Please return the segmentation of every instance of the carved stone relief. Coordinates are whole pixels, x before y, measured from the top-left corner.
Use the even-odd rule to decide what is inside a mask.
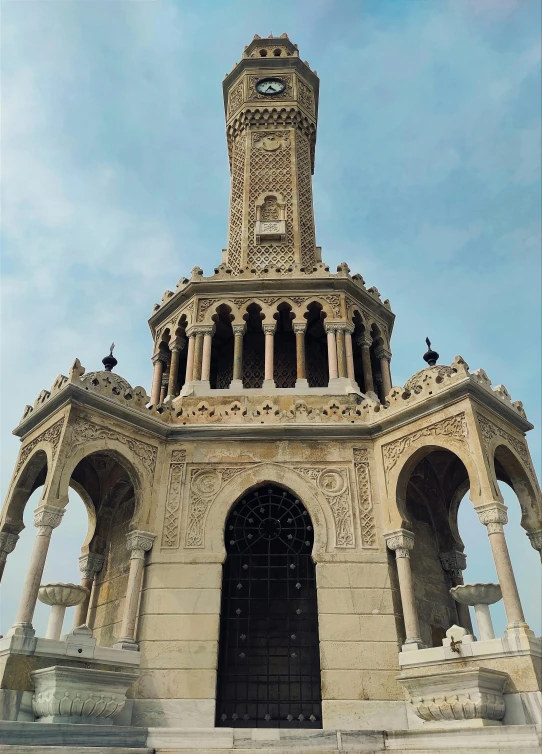
[[[212,299],[201,299],[198,304],[198,314],[197,321],[201,323],[204,319],[206,314],[210,307],[214,304],[218,304],[217,300],[210,298]]]
[[[407,435],[383,446],[382,450],[383,454],[385,471],[387,475],[395,465],[403,453],[415,442],[419,439],[442,436],[462,441],[465,441],[467,437],[467,427],[465,413],[461,413],[456,415],[442,420]]]
[[[64,417],[63,417],[35,438],[22,448],[18,459],[15,471],[15,475],[17,475],[21,468],[37,445],[43,441],[51,443],[52,451],[53,460],[56,455],[64,421]]]
[[[114,430],[96,424],[82,417],[77,417],[72,428],[72,443],[68,457],[72,456],[79,445],[95,440],[116,440],[124,445],[135,454],[148,474],[152,484],[157,458],[157,448],[149,444]]]
[[[371,490],[368,451],[366,448],[354,448],[353,452],[360,510],[360,518],[362,541],[362,546],[372,547],[376,546],[376,530]]]
[[[231,91],[229,97],[229,114],[233,113],[242,103],[244,99],[243,82],[244,81],[240,81]]]
[[[355,546],[355,541],[351,492],[348,477],[347,470],[343,468],[294,467],[296,471],[309,478],[317,487],[326,499],[332,513],[335,529],[335,546],[349,548]]]
[[[532,464],[528,448],[526,443],[512,435],[482,415],[478,413],[477,417],[486,454],[488,460],[491,466],[493,463],[493,456],[489,449],[493,438],[499,437],[507,441],[510,445],[515,450],[522,460],[536,486],[537,486],[537,479]]]
[[[204,465],[191,468],[190,473],[190,483],[185,542],[185,548],[203,548],[205,544],[204,527],[207,513],[213,501],[221,488],[234,476],[245,469],[241,467],[233,467],[217,468]]]
[[[175,450],[172,454],[169,472],[169,476],[167,494],[165,506],[163,530],[162,535],[162,548],[176,548],[179,544],[181,498],[186,466],[186,450]]]

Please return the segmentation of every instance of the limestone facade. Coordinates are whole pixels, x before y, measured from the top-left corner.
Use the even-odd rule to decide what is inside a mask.
[[[15,432],[22,444],[0,522],[0,564],[16,544],[26,503],[34,489],[44,487],[36,517],[37,534],[25,591],[11,636],[33,636],[32,616],[47,553],[72,487],[82,496],[90,522],[81,554],[82,585],[92,591],[76,620],[89,625],[99,645],[140,654],[140,675],[130,690],[134,726],[215,728],[226,520],[237,501],[269,484],[293,494],[303,504],[313,526],[321,687],[321,715],[316,728],[405,730],[410,727],[405,692],[398,680],[400,656],[439,647],[453,623],[471,630],[467,613],[451,597],[449,589],[462,583],[465,555],[457,524],[458,506],[466,492],[480,516],[480,537],[489,535],[512,636],[533,637],[524,619],[505,540],[506,511],[497,481],[511,484],[521,504],[522,524],[534,549],[542,548],[542,502],[525,436],[531,426],[519,401],[512,401],[504,386],[493,387],[483,370],[471,371],[462,358],[418,371],[404,387],[392,385],[390,343],[394,318],[389,302],[343,264],[332,274],[315,244],[311,186],[318,112],[318,80],[288,38],[255,39],[223,83],[232,178],[228,246],[214,274],[206,278],[197,267],[157,304],[150,320],[153,374],[148,388],[134,387],[109,369],[87,373],[78,360],[27,408]],[[514,691],[534,692],[532,672],[514,675]],[[281,84],[271,96],[258,91],[258,83],[269,80]],[[286,717],[269,726],[288,728]]]

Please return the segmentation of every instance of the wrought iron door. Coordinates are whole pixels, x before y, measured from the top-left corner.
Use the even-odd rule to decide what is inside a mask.
[[[290,493],[276,486],[266,485],[249,494],[236,504],[227,520],[225,535],[227,555],[223,570],[216,726],[239,727],[322,728],[319,646],[315,567],[311,557],[314,534],[309,514],[300,501]]]

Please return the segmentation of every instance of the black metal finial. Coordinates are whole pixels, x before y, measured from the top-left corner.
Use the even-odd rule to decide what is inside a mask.
[[[429,367],[435,366],[440,355],[435,351],[431,349],[431,343],[429,339],[430,338],[426,338],[426,343],[428,348],[427,352],[423,356],[423,358],[427,363]]]
[[[113,342],[110,347],[110,351],[109,355],[105,357],[102,361],[106,371],[111,372],[113,368],[117,365],[118,361],[113,355],[113,350],[116,344]]]

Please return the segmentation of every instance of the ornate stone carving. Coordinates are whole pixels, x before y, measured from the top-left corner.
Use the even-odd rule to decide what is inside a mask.
[[[504,531],[503,526],[508,522],[507,507],[503,504],[497,501],[477,506],[475,509],[481,523],[487,527],[488,534],[498,533]]]
[[[396,558],[409,558],[409,553],[414,547],[414,535],[410,532],[404,529],[400,529],[393,532],[384,533],[384,536],[388,549],[395,551]]]
[[[198,312],[197,321],[201,323],[204,319],[209,308],[214,304],[218,304],[217,300],[210,298],[205,299],[200,299],[198,305]]]
[[[33,517],[34,526],[37,527],[37,533],[38,535],[50,537],[53,529],[57,527],[60,523],[65,509],[54,506],[44,504],[37,507],[34,512]]]
[[[244,84],[242,80],[231,90],[229,97],[229,115],[239,108],[242,103],[244,99]]]
[[[93,552],[90,552],[78,558],[79,569],[85,579],[92,579],[102,568],[105,560],[105,556],[101,554]]]
[[[332,295],[328,296],[325,296],[324,299],[330,305],[333,312],[334,316],[338,317],[341,316],[341,301],[339,295]]]
[[[72,443],[69,456],[73,455],[79,445],[95,440],[116,440],[124,445],[135,454],[151,478],[151,484],[156,464],[157,454],[157,448],[147,443],[125,435],[120,432],[96,424],[82,417],[77,417],[74,423],[72,431]]]
[[[530,532],[527,532],[527,535],[533,548],[541,553],[542,558],[542,529]]]
[[[452,576],[458,578],[462,576],[462,571],[466,570],[467,563],[467,559],[465,554],[457,550],[453,550],[449,552],[439,553],[442,568]]]
[[[316,243],[315,238],[312,191],[310,142],[308,138],[298,133],[296,140],[296,154],[298,185],[298,204],[300,235],[300,250],[301,264],[310,271],[315,263],[315,249]]]
[[[185,548],[203,548],[205,544],[204,528],[207,513],[212,503],[219,491],[229,480],[242,471],[244,467],[213,467],[208,465],[191,468],[190,480],[190,495],[188,507],[185,541]]]
[[[491,466],[493,463],[493,456],[490,448],[493,438],[498,437],[503,439],[515,450],[522,460],[535,485],[538,486],[536,475],[533,468],[527,444],[492,422],[483,415],[478,413],[477,418],[487,458]]]
[[[342,548],[355,547],[355,542],[351,493],[346,469],[337,468],[301,467],[294,467],[296,471],[309,478],[317,487],[326,499],[331,511],[335,528],[335,546]]]
[[[360,520],[362,539],[362,545],[372,547],[376,546],[376,530],[371,491],[368,449],[364,448],[353,448],[354,462],[354,466],[357,482],[360,513]]]
[[[37,445],[41,442],[49,442],[52,447],[52,454],[53,460],[55,459],[64,423],[64,417],[56,422],[31,441],[26,445],[22,447],[17,463],[15,471],[16,476]]]
[[[129,531],[126,537],[126,547],[129,552],[132,559],[143,559],[146,552],[151,550],[156,535],[150,532],[139,530]]]
[[[241,268],[241,252],[243,217],[244,197],[245,162],[247,137],[246,133],[240,133],[233,143],[231,166],[231,190],[228,245],[228,264],[234,272],[239,272]]]
[[[0,532],[0,565],[6,561],[7,555],[11,553],[15,548],[17,542],[19,538],[18,534],[5,531]]]
[[[462,441],[465,441],[467,434],[467,427],[465,413],[460,413],[454,416],[446,418],[426,427],[409,434],[383,446],[384,467],[388,475],[403,453],[415,442],[421,438],[426,438],[442,436]]]
[[[314,112],[314,97],[312,91],[305,83],[298,79],[298,98],[300,103],[304,106],[312,113]]]
[[[165,506],[163,530],[162,533],[162,547],[173,548],[178,547],[179,541],[181,498],[185,472],[186,450],[176,450],[172,452],[169,474],[168,486]]]

